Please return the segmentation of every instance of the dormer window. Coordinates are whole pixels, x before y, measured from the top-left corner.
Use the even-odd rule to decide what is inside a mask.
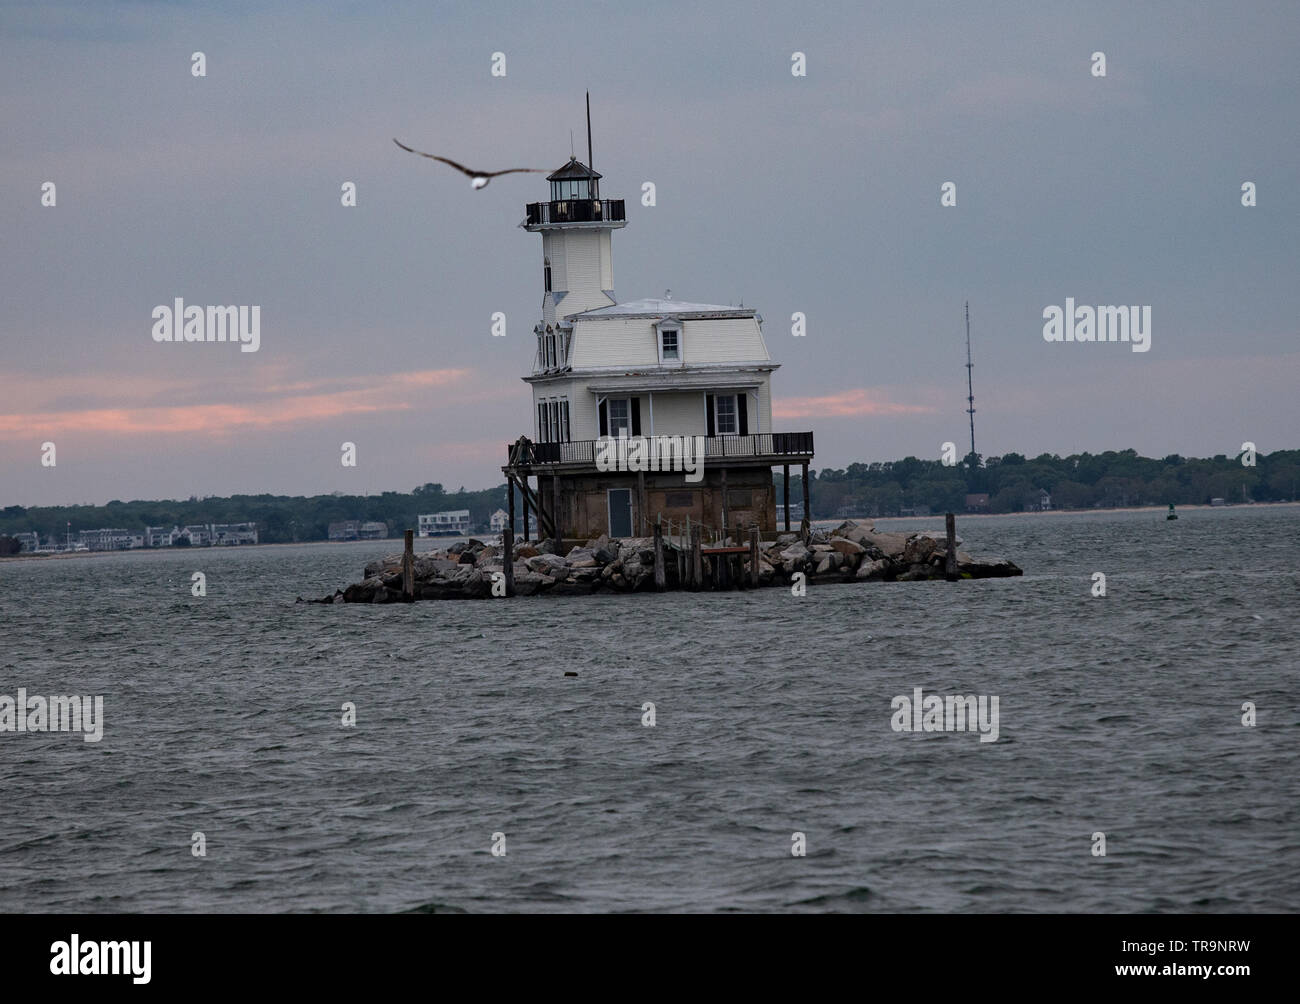
[[[663,330],[661,334],[662,358],[666,361],[679,359],[678,331],[674,330]]]
[[[661,365],[680,365],[683,361],[682,331],[680,323],[676,321],[663,321],[656,325],[659,361]]]

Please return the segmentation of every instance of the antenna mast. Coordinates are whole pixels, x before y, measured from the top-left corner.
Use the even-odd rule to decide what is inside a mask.
[[[588,167],[594,171],[592,153],[591,130],[590,101],[589,91],[586,91],[586,98],[587,129],[588,147]]]
[[[974,424],[973,383],[972,376],[973,364],[971,358],[970,327],[969,314],[969,301],[965,303],[966,344],[968,360],[966,366],[968,373],[968,407],[967,411],[970,418],[971,454],[971,461],[972,465],[976,464],[976,457]]]

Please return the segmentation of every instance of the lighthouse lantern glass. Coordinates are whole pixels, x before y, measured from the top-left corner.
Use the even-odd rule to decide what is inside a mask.
[[[563,201],[571,199],[590,199],[589,179],[570,179],[551,182],[551,201]]]

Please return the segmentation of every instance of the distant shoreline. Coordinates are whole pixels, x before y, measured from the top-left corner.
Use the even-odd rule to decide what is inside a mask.
[[[0,561],[41,561],[80,558],[95,558],[126,554],[145,554],[216,553],[266,548],[333,546],[359,544],[380,544],[390,541],[400,548],[402,538],[398,536],[366,541],[326,541],[272,542],[234,546],[175,548],[136,548],[121,550],[73,552],[40,555],[28,553],[0,556]],[[1061,509],[1008,513],[956,513],[958,521],[992,519],[1126,513],[1167,513],[1167,506],[1140,506],[1087,509]],[[927,516],[910,516],[878,517],[858,516],[812,520],[813,526],[835,526],[847,519],[877,522],[932,520],[944,520],[945,513],[933,513]],[[1177,507],[1176,511],[1188,511],[1253,508],[1300,508],[1300,501],[1288,502],[1239,503],[1224,506],[1188,505]],[[449,542],[472,539],[474,535],[459,537],[415,538],[419,540],[439,540]]]
[[[958,520],[1018,517],[1047,517],[1069,515],[1152,512],[1157,513],[1167,513],[1168,505],[1117,507],[1078,509],[1053,509],[1045,511],[1027,511],[1007,513],[956,513]],[[1265,502],[1237,503],[1220,506],[1186,504],[1177,506],[1175,512],[1231,509],[1300,507],[1300,501],[1287,502]],[[883,520],[944,519],[945,513],[933,513],[928,516],[910,516],[876,517]],[[815,523],[830,522],[816,519]],[[869,517],[846,517],[860,519]]]

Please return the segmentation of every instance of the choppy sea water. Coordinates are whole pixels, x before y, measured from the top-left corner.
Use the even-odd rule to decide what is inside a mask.
[[[801,599],[780,588],[748,592],[326,606],[294,604],[358,579],[365,561],[400,548],[400,541],[147,553],[0,562],[0,694],[103,694],[105,733],[98,744],[67,734],[0,733],[0,911],[1293,911],[1300,907],[1300,507],[1188,510],[1174,523],[1158,512],[958,518],[967,551],[1020,563],[1023,579],[815,586]],[[893,696],[927,693],[999,696],[999,741],[981,744],[977,733],[897,733],[890,726]],[[936,528],[941,520],[880,521],[881,529]],[[207,575],[207,597],[191,596],[192,572]],[[1091,596],[1095,571],[1107,575],[1107,596]],[[346,701],[357,705],[356,727],[340,725]],[[806,834],[806,857],[791,856],[794,832]],[[1257,705],[1257,725],[1242,726],[1245,701]],[[206,858],[191,854],[193,833],[205,835]],[[1106,857],[1093,856],[1094,832],[1106,834]],[[642,725],[644,702],[655,703],[656,725]],[[505,856],[491,854],[495,833],[505,834]]]

